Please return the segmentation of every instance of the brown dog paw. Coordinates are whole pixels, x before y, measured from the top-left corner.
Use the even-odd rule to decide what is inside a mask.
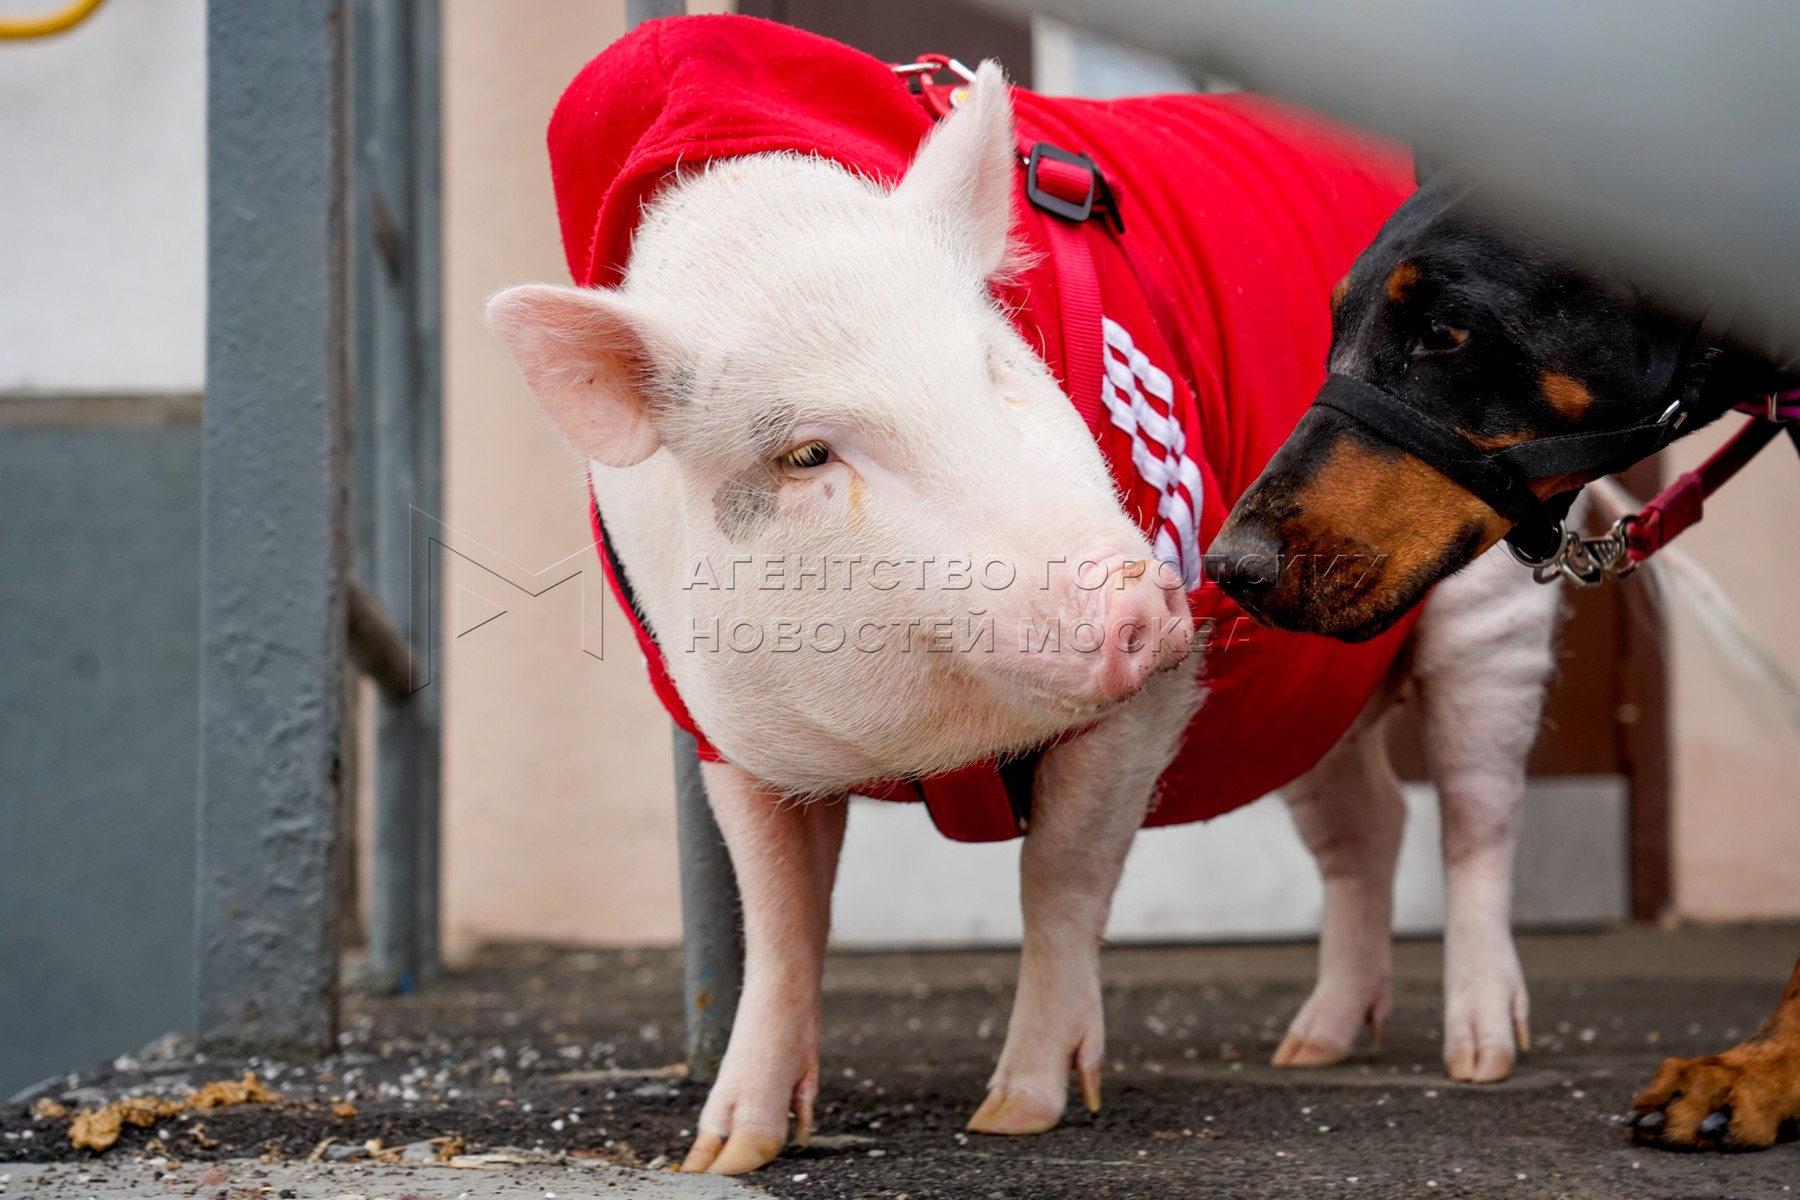
[[[1767,1031],[1723,1054],[1698,1058],[1666,1060],[1652,1084],[1637,1098],[1627,1122],[1637,1142],[1673,1149],[1729,1151],[1761,1150],[1794,1135],[1800,1122],[1800,1038],[1783,1042]]]
[[[1627,1122],[1638,1142],[1673,1149],[1741,1151],[1763,1149],[1800,1132],[1800,967],[1799,963],[1772,1017],[1755,1035],[1722,1054],[1691,1059],[1666,1059],[1653,1083],[1637,1098]]]

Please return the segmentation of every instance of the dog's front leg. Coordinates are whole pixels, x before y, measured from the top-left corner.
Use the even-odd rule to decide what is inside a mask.
[[[744,985],[726,1055],[701,1115],[697,1137],[681,1169],[735,1175],[766,1165],[787,1143],[790,1111],[795,1119],[795,1139],[804,1145],[810,1133],[817,1089],[822,968],[829,925],[831,895],[849,807],[844,798],[800,804],[769,791],[740,769],[721,763],[701,765],[708,798],[730,853],[742,898],[746,953]]]
[[[1025,926],[1019,981],[1005,1043],[985,1100],[968,1124],[970,1131],[993,1134],[1031,1134],[1054,1128],[1064,1112],[1072,1066],[1089,1111],[1098,1111],[1104,1036],[1098,953],[1112,898],[1133,836],[1142,823],[1155,783],[1172,757],[1198,701],[1192,659],[1151,682],[1142,694],[1094,729],[1045,753],[1036,775],[1031,818],[1021,853],[1021,896]]]
[[[1282,790],[1293,820],[1320,868],[1324,891],[1318,981],[1271,1060],[1277,1067],[1314,1067],[1335,1064],[1346,1057],[1361,1027],[1368,1026],[1373,1044],[1380,1045],[1392,1007],[1392,965],[1391,938],[1395,871],[1405,822],[1405,800],[1388,756],[1383,723],[1393,702],[1392,689],[1384,688],[1349,732],[1311,772]]]
[[[1517,1051],[1528,1048],[1528,997],[1511,930],[1512,873],[1526,784],[1526,759],[1540,727],[1545,687],[1553,664],[1552,645],[1560,603],[1558,590],[1532,583],[1527,572],[1498,547],[1462,573],[1440,583],[1427,602],[1417,633],[1415,668],[1423,703],[1427,755],[1440,800],[1446,893],[1444,1059],[1451,1079],[1494,1082],[1510,1074]]]

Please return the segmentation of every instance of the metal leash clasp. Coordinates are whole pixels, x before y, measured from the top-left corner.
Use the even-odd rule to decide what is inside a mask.
[[[1562,579],[1574,587],[1585,590],[1599,587],[1608,579],[1622,579],[1637,569],[1629,554],[1628,536],[1630,528],[1637,520],[1636,514],[1629,514],[1614,522],[1607,533],[1594,537],[1583,537],[1576,531],[1559,525],[1560,542],[1552,554],[1540,559],[1530,558],[1513,548],[1514,557],[1532,569],[1533,579],[1543,585]]]
[[[973,83],[976,73],[956,58],[948,55],[922,55],[914,62],[888,65],[895,75],[905,79],[917,76],[928,78],[940,72],[947,71],[959,77],[964,85]]]

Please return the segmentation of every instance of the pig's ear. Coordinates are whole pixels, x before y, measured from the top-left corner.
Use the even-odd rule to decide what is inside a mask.
[[[528,387],[567,442],[580,455],[614,467],[632,466],[653,454],[662,442],[649,416],[649,398],[657,374],[642,321],[615,292],[541,285],[508,288],[490,299],[485,310],[488,325],[510,353]]]
[[[981,64],[964,100],[928,137],[896,192],[896,196],[925,207],[946,224],[953,236],[965,242],[986,277],[999,273],[1006,261],[1017,165],[1010,89],[998,64],[990,59]]]

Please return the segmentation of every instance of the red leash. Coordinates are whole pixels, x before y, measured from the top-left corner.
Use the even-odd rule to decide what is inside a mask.
[[[1563,531],[1564,543],[1554,560],[1534,567],[1534,576],[1543,584],[1561,577],[1577,588],[1595,588],[1609,578],[1623,578],[1704,517],[1705,500],[1715,493],[1785,429],[1800,451],[1800,394],[1798,390],[1769,395],[1760,401],[1738,405],[1738,409],[1752,414],[1752,419],[1723,446],[1696,469],[1682,474],[1638,512],[1619,518],[1604,535],[1583,538],[1573,530]]]
[[[1626,550],[1631,568],[1646,560],[1704,517],[1704,502],[1734,476],[1785,428],[1800,450],[1800,426],[1772,419],[1760,413],[1695,470],[1681,474],[1623,526]]]

